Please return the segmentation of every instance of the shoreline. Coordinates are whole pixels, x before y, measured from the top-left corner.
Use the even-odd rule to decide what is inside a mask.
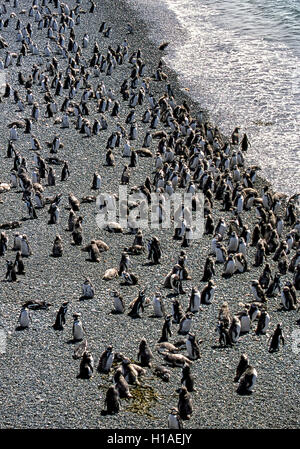
[[[105,270],[118,265],[122,249],[131,245],[135,236],[126,234],[114,236],[96,227],[94,204],[81,204],[79,213],[83,215],[83,245],[87,245],[93,237],[102,239],[110,246],[109,252],[101,254],[101,264],[87,263],[85,253],[70,244],[71,235],[65,231],[68,215],[68,194],[71,190],[79,198],[93,193],[90,188],[93,172],[99,168],[102,177],[103,191],[116,192],[126,158],[121,157],[121,148],[116,153],[116,167],[112,170],[104,166],[107,139],[120,120],[123,125],[129,109],[126,102],[121,101],[117,87],[130,73],[131,65],[127,63],[115,70],[111,77],[103,75],[97,79],[92,78],[93,86],[102,80],[107,88],[111,87],[118,96],[121,106],[118,120],[107,116],[109,129],[90,139],[83,138],[73,126],[64,130],[53,124],[53,120],[43,119],[45,127],[34,126],[34,133],[43,144],[42,157],[50,155],[44,143],[52,139],[55,133],[60,133],[65,146],[57,156],[70,162],[70,179],[64,183],[58,182],[56,187],[45,187],[45,197],[63,193],[60,225],[48,226],[48,207],[38,211],[38,220],[21,221],[21,228],[16,230],[27,234],[34,254],[24,261],[27,274],[16,283],[1,283],[3,299],[0,306],[0,315],[8,333],[6,355],[0,355],[1,386],[0,397],[1,428],[55,428],[140,429],[147,428],[166,429],[169,409],[177,405],[181,374],[181,368],[170,368],[171,379],[168,384],[155,377],[149,368],[140,388],[134,389],[136,410],[131,412],[132,403],[122,400],[119,415],[101,417],[106,391],[113,377],[95,373],[89,381],[76,379],[80,363],[72,358],[74,346],[68,343],[72,333],[72,313],[80,310],[86,327],[89,347],[97,366],[100,355],[110,343],[116,351],[136,360],[140,339],[145,336],[153,352],[155,365],[163,362],[154,347],[160,336],[163,320],[152,316],[152,305],[146,309],[141,320],[134,320],[127,316],[129,302],[137,295],[137,288],[120,286],[120,278],[107,282],[101,280]],[[217,265],[214,279],[218,286],[213,303],[195,316],[192,331],[205,342],[201,345],[201,358],[191,365],[198,392],[192,393],[194,411],[191,420],[184,422],[184,429],[211,428],[299,428],[299,409],[298,368],[296,356],[292,352],[291,332],[296,328],[297,312],[277,312],[280,298],[270,299],[271,330],[282,320],[286,336],[286,345],[278,354],[270,355],[267,351],[267,336],[255,337],[254,328],[233,348],[220,349],[213,347],[218,343],[215,328],[220,305],[227,299],[232,313],[241,311],[240,302],[252,301],[250,282],[261,274],[263,266],[224,281],[221,276],[223,266]],[[146,66],[146,74],[149,78],[156,69],[160,55],[147,36],[147,26],[128,9],[126,2],[104,0],[93,15],[82,13],[82,25],[76,27],[80,42],[87,26],[90,37],[88,55],[92,52],[94,40],[98,40],[102,53],[111,45],[113,49],[125,37],[129,38],[129,55],[140,47]],[[146,255],[131,256],[133,272],[137,273],[142,287],[148,285],[147,295],[151,299],[157,289],[166,297],[170,292],[162,287],[163,278],[175,263],[181,250],[180,242],[172,240],[172,230],[148,233],[159,236],[163,250],[162,265],[146,267]],[[210,247],[211,236],[204,236],[201,242],[195,242],[187,249],[188,259],[187,264],[193,279],[184,283],[187,294],[180,296],[185,311],[187,306],[190,288],[196,285],[201,292],[206,283],[200,281],[203,273],[203,266]],[[258,381],[253,395],[249,397],[238,397],[233,379],[241,352],[247,352],[252,364],[258,369]],[[7,115],[1,127],[1,181],[8,181],[12,160],[5,157],[8,132],[7,124],[15,117],[15,105],[12,98],[0,103],[0,115]],[[16,321],[22,304],[29,299],[45,299],[53,305],[47,310],[34,312],[32,326],[23,332],[15,331]],[[28,216],[20,195],[13,189],[1,195],[0,211],[4,222]],[[176,73],[164,65],[178,105],[187,100],[193,116],[198,107],[180,87]],[[133,170],[130,186],[143,184],[146,172],[153,179],[153,159],[140,158],[138,167]],[[110,314],[112,303],[107,290],[120,289],[126,302],[127,312],[121,316]],[[67,299],[71,301],[65,328],[60,334],[51,328],[60,304]],[[96,294],[93,300],[79,301],[84,276],[90,276],[95,286]],[[49,257],[56,232],[63,237],[64,253],[60,260]],[[148,126],[142,125],[140,119],[148,104],[146,98],[144,104],[137,108],[139,139],[132,147],[139,149]],[[152,393],[148,414],[137,412],[140,397],[145,387]],[[33,152],[28,149],[29,139],[19,132],[20,137],[15,145],[31,163]],[[112,37],[104,39],[98,31],[102,20],[112,26]],[[151,81],[151,90],[157,100],[166,88],[164,83]],[[252,229],[256,220],[254,209],[243,213],[243,219]],[[9,230],[9,249],[6,258],[11,260],[16,256],[12,249],[14,230]],[[229,214],[222,211],[219,202],[214,201],[215,220],[224,215],[228,221]],[[126,35],[126,24],[132,22],[135,31],[133,35]],[[0,33],[6,40],[10,31],[15,42],[14,27]],[[173,325],[172,343],[178,340],[177,327]],[[248,259],[252,266],[255,249],[250,247]],[[267,182],[258,176],[255,187],[259,188]],[[2,280],[5,274],[5,257],[1,259]],[[35,57],[29,56],[30,62],[24,70],[30,71]],[[155,155],[158,141],[154,140],[150,150]],[[42,32],[41,50],[45,41],[46,29]],[[166,298],[168,313],[171,308],[171,298]],[[87,11],[90,2],[84,1],[81,6]],[[55,97],[60,107],[64,97]],[[36,97],[41,100],[44,96],[39,90]],[[41,35],[34,27],[34,38]],[[269,258],[273,271],[277,265]],[[284,281],[293,277],[289,272]],[[59,56],[59,62],[64,66],[65,62]],[[60,174],[60,167],[55,167],[56,173]],[[283,407],[278,413],[278,404]]]

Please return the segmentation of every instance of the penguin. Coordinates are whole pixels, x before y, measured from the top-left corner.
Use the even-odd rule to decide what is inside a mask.
[[[165,321],[162,330],[162,334],[158,342],[159,343],[168,342],[168,337],[171,336],[172,336],[171,325],[172,327],[172,315],[168,315],[165,317]]]
[[[32,321],[31,318],[28,308],[24,305],[23,305],[21,309],[21,311],[18,320],[19,327],[22,329],[28,328],[29,326],[30,321]]]
[[[132,396],[129,390],[129,388],[128,384],[123,375],[120,369],[119,369],[115,372],[114,379],[115,387],[116,387],[121,398],[132,398]]]
[[[252,303],[249,309],[249,314],[251,322],[255,321],[255,320],[259,319],[261,313],[257,305]]]
[[[94,190],[99,190],[101,187],[101,177],[96,171],[93,176],[93,178],[92,187],[90,187]]]
[[[165,315],[165,309],[162,296],[160,292],[156,292],[155,294],[152,302],[154,311],[154,316],[157,317],[164,317]]]
[[[293,283],[296,290],[299,291],[300,289],[300,263],[296,268],[295,273],[294,271]]]
[[[183,387],[180,388],[179,392],[178,409],[181,419],[185,420],[189,420],[193,412],[193,410],[192,401],[189,392],[188,394],[187,388],[183,386]]]
[[[145,339],[143,338],[140,343],[139,348],[138,357],[137,355],[137,360],[140,361],[141,365],[142,366],[151,368],[152,364],[151,363],[152,358],[153,360],[153,355]]]
[[[161,378],[164,382],[169,382],[170,378],[170,374],[171,374],[169,370],[163,366],[156,366],[154,369],[154,373],[157,377]]]
[[[101,354],[98,365],[97,370],[98,372],[108,374],[111,370],[115,355],[112,346],[108,346],[105,351]]]
[[[89,379],[92,377],[94,368],[94,362],[93,358],[91,354],[85,351],[82,357],[82,359],[80,365],[80,372],[78,376],[76,377],[83,379]]]
[[[191,369],[189,365],[185,363],[182,369],[181,385],[185,387],[187,387],[186,388],[188,392],[192,392],[196,391],[194,387],[194,378],[191,373]]]
[[[121,276],[123,272],[128,272],[129,270],[130,264],[130,260],[129,255],[125,252],[123,252],[121,256],[121,260],[119,265],[119,269],[118,273],[120,277]]]
[[[249,395],[253,393],[253,390],[256,383],[257,377],[257,373],[256,369],[249,365],[248,365],[245,370],[241,377],[237,390],[236,390],[238,394],[243,395]]]
[[[237,252],[239,244],[239,240],[237,235],[235,231],[233,231],[230,237],[228,247],[227,249],[228,253],[233,253]]]
[[[179,429],[183,429],[183,425],[182,422],[178,409],[175,407],[173,407],[170,412],[168,416],[168,429],[174,430]]]
[[[184,365],[185,364],[189,364],[193,363],[193,362],[183,355],[179,354],[175,354],[167,352],[163,352],[162,354],[164,358],[164,360],[169,366],[176,367],[181,367],[181,369]]]
[[[253,280],[251,285],[251,289],[255,299],[255,301],[262,302],[264,302],[264,304],[267,300],[265,294],[258,281],[257,280]]]
[[[269,325],[270,321],[270,317],[267,311],[266,310],[262,310],[260,315],[255,333],[257,334],[255,335],[265,335]]]
[[[229,332],[226,327],[223,321],[219,321],[219,322],[216,329],[219,335],[219,341],[220,347],[223,347],[232,346],[231,336],[230,336]]]
[[[195,287],[193,287],[191,293],[189,301],[189,306],[187,310],[189,312],[195,313],[199,312],[200,306],[200,300],[201,296],[199,290]]]
[[[76,217],[75,212],[71,209],[69,214],[68,221],[68,226],[67,230],[71,232],[73,232],[75,227]]]
[[[14,282],[17,281],[17,277],[15,267],[13,262],[6,260],[7,268],[5,279],[6,279],[10,282]]]
[[[173,323],[178,324],[179,324],[181,320],[184,316],[184,313],[181,304],[179,300],[175,298],[173,301],[172,305],[172,309]]]
[[[82,323],[80,319],[81,315],[80,313],[74,313],[73,315],[73,319],[74,319],[72,331],[73,333],[73,341],[79,341],[83,340],[84,334],[84,329]]]
[[[272,274],[271,270],[270,265],[271,264],[267,263],[264,268],[263,272],[259,279],[259,283],[261,287],[265,290],[267,289],[272,279]]]
[[[248,310],[245,310],[241,312],[238,317],[240,321],[241,326],[240,331],[242,333],[246,333],[250,331],[251,323],[251,321]]]
[[[236,369],[236,375],[234,379],[234,382],[238,382],[243,374],[246,370],[249,365],[249,360],[247,354],[246,355],[245,353],[241,355],[239,363]]]
[[[130,273],[125,271],[123,271],[121,275],[124,280],[124,285],[137,285],[138,283],[138,278],[134,273]]]
[[[99,248],[98,247],[94,240],[92,240],[89,246],[88,253],[89,251],[89,257],[92,262],[94,262],[99,263],[101,259],[100,254]]]
[[[221,243],[217,242],[216,245],[215,250],[216,262],[219,263],[225,263],[227,258],[227,251],[225,248]],[[231,269],[231,265],[230,263],[230,267]]]
[[[240,335],[241,329],[241,323],[238,317],[236,316],[234,316],[232,320],[232,322],[230,326],[229,331],[230,338],[232,343],[237,343]]]
[[[162,255],[161,252],[160,243],[157,237],[155,236],[154,235],[148,245],[148,260],[151,260],[153,264],[159,264]]]
[[[52,327],[56,330],[63,330],[63,325],[65,324],[67,311],[69,302],[67,301],[62,304],[57,314],[55,322]]]
[[[283,309],[284,310],[288,311],[292,310],[296,310],[296,306],[294,302],[294,299],[291,293],[289,286],[286,285],[282,290],[281,295],[281,302]]]
[[[25,269],[24,264],[22,258],[21,251],[18,251],[16,255],[16,258],[14,264],[15,269],[17,270],[17,274],[20,275],[25,275]]]
[[[145,311],[144,310],[144,304],[146,299],[145,294],[145,290],[140,290],[137,298],[133,300],[131,304],[130,305],[131,311],[127,314],[131,317],[134,318],[141,318],[141,312]]]
[[[209,256],[208,256],[205,263],[203,276],[201,280],[201,282],[205,282],[210,281],[213,275],[215,275],[215,267],[214,260]]]
[[[281,287],[280,274],[278,273],[276,273],[273,280],[271,281],[269,286],[266,292],[266,296],[269,298],[274,296],[281,292]]]
[[[62,239],[60,235],[57,235],[54,241],[52,252],[53,257],[61,257],[63,253],[63,250]]]
[[[67,161],[64,161],[64,163],[61,174],[61,182],[66,181],[70,175],[70,173],[68,163]]]
[[[205,288],[202,290],[201,295],[201,303],[204,304],[209,305],[213,301],[216,285],[214,281],[212,280],[210,280]]]
[[[86,278],[86,279],[82,285],[82,294],[83,298],[90,298],[90,299],[94,297],[95,292],[94,287],[92,283],[89,278]]]
[[[192,360],[196,360],[200,358],[200,350],[198,342],[196,340],[195,335],[189,333],[187,337],[186,344],[186,348],[188,353],[188,357]]]
[[[80,201],[72,194],[74,193],[70,193],[68,197],[69,203],[73,211],[79,211],[80,203]]]
[[[0,256],[4,256],[7,250],[8,241],[8,237],[5,232],[1,232],[0,237]]]
[[[231,254],[230,253],[226,260],[224,265],[224,269],[222,275],[224,277],[229,277],[233,275],[236,269],[236,265],[234,256]]]
[[[60,220],[60,215],[59,217],[60,210],[57,205],[56,203],[52,203],[49,208],[48,211],[48,212],[50,215],[50,217],[48,221],[48,224],[58,224]]]
[[[119,313],[120,314],[125,312],[125,302],[123,298],[118,291],[113,291],[111,294],[114,300],[114,309],[115,313]]]
[[[272,336],[271,334],[270,337],[268,341],[268,343],[270,342],[268,351],[271,353],[277,351],[279,351],[280,347],[280,345],[281,341],[283,346],[285,343],[285,341],[282,330],[282,325],[283,324],[279,323],[276,328]]]
[[[105,403],[107,410],[107,414],[112,415],[118,413],[120,409],[120,399],[119,392],[115,385],[112,385],[108,388],[105,399]]]
[[[191,328],[192,322],[193,314],[192,314],[188,312],[185,316],[183,316],[181,320],[180,319],[178,334],[183,335],[187,335],[189,332]]]

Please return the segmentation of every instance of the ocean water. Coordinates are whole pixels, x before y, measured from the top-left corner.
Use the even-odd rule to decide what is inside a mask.
[[[136,9],[150,26],[152,40],[157,44],[166,40],[170,42],[163,60],[177,72],[183,88],[189,89],[189,94],[199,102],[199,109],[206,109],[209,113],[211,122],[225,134],[229,136],[235,127],[239,125],[241,134],[247,132],[251,145],[246,158],[247,165],[260,165],[263,174],[273,185],[276,190],[290,195],[300,191],[300,0],[131,0],[129,4]]]

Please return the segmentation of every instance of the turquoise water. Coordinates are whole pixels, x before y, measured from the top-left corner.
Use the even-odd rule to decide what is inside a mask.
[[[269,179],[277,190],[289,194],[300,192],[300,0],[220,0],[133,0],[134,5],[151,26],[153,40],[157,43],[163,40],[170,40],[167,55],[163,58],[179,75],[183,86],[189,88],[191,96],[199,101],[201,108],[209,110],[212,122],[228,135],[238,125],[242,133],[247,132],[252,145],[247,157],[247,163],[261,166],[263,175]]]

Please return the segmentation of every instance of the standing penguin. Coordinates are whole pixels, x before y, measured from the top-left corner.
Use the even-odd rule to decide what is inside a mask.
[[[200,306],[200,294],[199,290],[195,287],[193,287],[192,290],[189,302],[189,306],[187,310],[193,313],[195,313],[199,312]]]
[[[188,392],[192,392],[195,391],[194,386],[194,379],[191,373],[190,365],[186,363],[185,363],[182,369],[182,373],[181,384],[182,385],[186,387]]]
[[[53,257],[61,257],[63,253],[63,248],[62,239],[60,235],[57,235],[54,241],[52,252]]]
[[[238,382],[240,378],[245,371],[249,365],[249,362],[248,357],[246,354],[242,354],[240,358],[240,360],[236,370],[236,375],[234,379],[234,382]]]
[[[266,334],[270,321],[270,317],[267,311],[266,310],[262,310],[260,315],[255,333],[257,334],[255,335],[262,335]]]
[[[86,278],[86,279],[82,285],[82,294],[83,298],[93,298],[95,293],[94,287],[90,279],[88,278]]]
[[[161,252],[160,243],[157,237],[155,236],[153,236],[151,241],[149,242],[148,247],[148,260],[151,260],[153,264],[159,264],[160,262],[161,256]]]
[[[80,319],[81,314],[79,313],[74,313],[73,316],[74,319],[72,331],[73,335],[73,341],[79,341],[83,340],[84,334],[84,329],[82,323]]]
[[[153,355],[145,339],[143,338],[140,343],[139,347],[138,358],[138,362],[140,359],[141,365],[141,366],[145,366],[151,368],[151,360],[153,359]]]
[[[108,389],[106,394],[105,403],[107,410],[107,414],[111,414],[110,415],[118,413],[120,409],[120,398],[118,390],[115,385],[111,385]]]
[[[26,305],[23,305],[18,319],[18,323],[20,328],[24,329],[29,327],[29,324],[31,320],[31,317],[27,308]]]
[[[8,238],[5,232],[1,232],[0,237],[0,256],[4,256],[7,250]]]
[[[210,280],[205,288],[202,290],[201,295],[201,303],[203,304],[210,305],[214,297],[215,287],[215,282],[212,280]]]
[[[196,360],[200,358],[200,350],[198,342],[197,343],[195,335],[189,333],[186,342],[186,348],[188,353],[188,357],[192,360]]]
[[[89,379],[92,377],[94,368],[94,362],[93,358],[91,354],[85,351],[82,357],[82,359],[80,365],[80,372],[78,376],[76,377],[83,379]]]
[[[237,389],[237,393],[241,395],[249,395],[253,393],[253,389],[256,383],[257,376],[257,372],[256,369],[249,365],[248,364],[244,372],[241,377],[239,385]]]
[[[165,316],[165,309],[162,296],[160,292],[156,292],[152,302],[154,310],[154,316],[157,317],[161,317]]]
[[[15,269],[17,269],[17,274],[20,275],[25,275],[25,269],[24,264],[22,258],[21,251],[18,251],[16,255],[16,258],[14,264]]]
[[[193,412],[192,402],[191,399],[190,395],[187,390],[187,388],[183,386],[179,391],[179,394],[178,409],[180,417],[185,420],[189,420]]]
[[[21,239],[21,253],[23,257],[29,257],[32,253],[28,240],[27,236],[24,233]]]
[[[161,337],[158,342],[160,343],[167,342],[168,342],[168,337],[171,336],[172,336],[171,328],[172,324],[172,315],[167,315],[162,329],[162,333]]]
[[[101,354],[98,365],[97,370],[98,372],[107,374],[110,372],[114,358],[113,346],[108,346],[106,350]]]
[[[270,342],[269,348],[269,352],[271,353],[277,351],[279,351],[280,345],[280,343],[281,341],[283,346],[285,342],[282,330],[281,323],[279,323],[276,328],[273,334],[274,335],[271,335],[268,341],[269,342]],[[270,341],[271,339],[271,343]]]
[[[56,330],[63,330],[63,325],[65,324],[67,311],[69,302],[67,301],[62,304],[57,314],[55,322],[52,327]]]
[[[234,343],[238,342],[241,330],[241,323],[238,317],[236,316],[234,316],[232,320],[231,327],[230,325],[229,332],[230,338],[232,343]]]
[[[180,415],[177,408],[175,407],[173,407],[170,412],[168,418],[168,429],[174,430],[183,428],[182,419],[181,421]]]
[[[114,308],[115,313],[120,313],[120,314],[125,312],[125,303],[123,298],[118,291],[113,291],[111,294],[114,300],[114,304],[115,310]]]
[[[14,282],[17,281],[17,278],[14,263],[11,261],[6,260],[7,266],[7,270],[5,278],[6,279],[10,282]]]
[[[193,314],[192,314],[188,312],[181,320],[179,324],[179,327],[178,334],[182,335],[186,335],[189,333],[192,323]]]

